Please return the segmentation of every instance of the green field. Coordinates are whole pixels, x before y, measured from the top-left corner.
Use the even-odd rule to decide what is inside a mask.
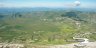
[[[59,10],[61,11],[40,11],[24,12],[14,12],[2,14],[0,14],[0,42],[3,43],[19,43],[34,44],[41,45],[56,44],[65,44],[72,43],[71,40],[73,40],[73,37],[84,37],[90,39],[92,41],[96,41],[96,12],[89,12],[77,11],[73,10],[75,11],[69,11],[65,10],[63,11]],[[79,26],[75,24],[77,23],[77,22],[81,24]]]

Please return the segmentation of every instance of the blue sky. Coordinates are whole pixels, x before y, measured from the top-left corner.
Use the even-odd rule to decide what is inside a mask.
[[[0,0],[0,7],[76,7],[74,6],[73,6],[75,1],[77,0]],[[78,7],[83,8],[96,8],[96,0],[79,0],[81,3],[82,4]]]

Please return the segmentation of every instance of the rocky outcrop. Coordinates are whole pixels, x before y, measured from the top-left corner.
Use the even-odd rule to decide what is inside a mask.
[[[0,48],[24,48],[24,45],[22,44],[7,44],[1,43],[0,46]]]

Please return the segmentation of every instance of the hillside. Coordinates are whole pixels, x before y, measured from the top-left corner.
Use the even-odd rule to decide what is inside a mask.
[[[53,44],[64,44],[73,43],[70,41],[72,41],[74,36],[77,37],[84,37],[90,39],[92,41],[96,41],[96,36],[95,38],[96,34],[96,12],[89,12],[91,11],[87,12],[74,10],[71,11],[67,10],[62,10],[54,11],[56,10],[53,10],[49,11],[25,11],[27,12],[23,11],[25,12],[12,11],[0,13],[0,40],[1,44],[2,42],[6,43],[4,42],[11,43],[19,43],[38,44],[42,45]],[[76,24],[79,23],[79,25]]]

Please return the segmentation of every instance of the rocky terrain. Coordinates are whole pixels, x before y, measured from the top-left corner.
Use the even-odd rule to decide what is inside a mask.
[[[81,47],[79,46],[80,47],[73,46],[79,43],[75,43],[63,45],[56,45],[44,46],[34,46],[31,48],[96,48],[96,42],[88,42],[90,43],[86,44],[87,45],[83,47],[82,45]]]
[[[50,45],[46,46],[48,45],[45,46],[41,45],[43,46],[37,45],[38,46],[33,46],[33,45],[29,47],[25,47],[26,45],[25,46],[22,44],[8,44],[0,43],[0,48],[95,48],[96,46],[96,42],[89,42],[89,43],[85,45],[87,46],[81,47],[83,46],[79,47],[81,46],[77,47],[73,45],[77,45],[79,43],[75,43],[63,45]]]

